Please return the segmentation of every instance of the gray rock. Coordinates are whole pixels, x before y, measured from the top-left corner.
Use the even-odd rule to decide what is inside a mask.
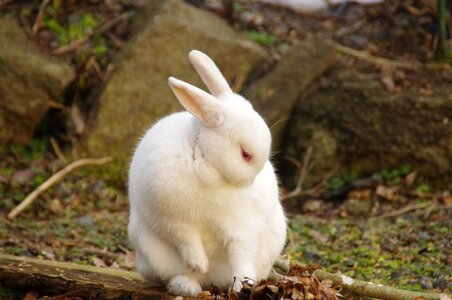
[[[13,143],[24,144],[31,137],[36,126],[47,110],[49,101],[58,102],[65,88],[75,78],[75,72],[69,65],[40,53],[38,48],[26,37],[21,28],[14,20],[6,17],[0,17],[0,146],[7,146]]]
[[[381,85],[377,78],[356,73],[350,74],[345,70],[341,70],[334,74],[330,74],[317,89],[301,101],[295,111],[295,117],[289,126],[288,139],[284,152],[302,161],[307,148],[313,147],[313,159],[316,165],[307,178],[311,183],[326,177],[332,170],[339,166],[338,174],[354,171],[361,175],[368,175],[385,169],[396,168],[402,165],[410,165],[424,177],[438,179],[443,183],[452,182],[452,102],[450,98],[452,86],[445,83],[437,83],[432,86],[433,96],[422,96],[416,88],[411,88],[396,94],[388,93]]]
[[[134,28],[135,35],[130,41],[115,64],[115,70],[100,96],[99,108],[95,122],[91,125],[85,140],[85,148],[91,156],[114,155],[116,166],[124,170],[140,137],[158,119],[171,112],[182,110],[168,86],[167,77],[173,76],[204,88],[187,59],[188,52],[192,49],[198,49],[208,54],[219,66],[229,83],[242,81],[266,59],[266,52],[260,47],[244,38],[244,36],[234,31],[225,21],[210,13],[203,11],[177,0],[151,1],[143,15],[139,16]]]
[[[311,83],[329,67],[334,63],[336,54],[335,50],[328,42],[320,40],[306,40],[293,47],[281,60],[272,71],[268,73],[261,79],[251,86],[245,93],[246,97],[252,102],[256,110],[262,114],[271,128],[273,140],[273,146],[274,150],[279,150],[280,144],[282,142],[287,122],[290,118],[294,108],[302,96],[306,94]]]

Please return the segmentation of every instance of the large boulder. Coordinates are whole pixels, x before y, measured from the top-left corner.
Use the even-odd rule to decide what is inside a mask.
[[[403,165],[410,165],[424,177],[432,179],[439,179],[442,183],[452,182],[452,102],[450,96],[452,92],[452,85],[445,83],[437,83],[432,86],[433,93],[429,95],[419,93],[419,88],[412,87],[397,93],[388,93],[375,76],[367,76],[342,70],[335,75],[331,74],[321,83],[317,89],[298,104],[289,128],[287,144],[283,152],[301,161],[308,147],[312,147],[313,151],[312,157],[315,164],[313,171],[309,175],[311,182],[320,180],[337,167],[336,175],[353,171],[361,175],[368,175],[385,169],[398,168]]]
[[[15,20],[7,17],[0,17],[0,142],[0,146],[7,146],[13,143],[22,144],[26,143],[33,133],[36,126],[47,110],[50,101],[58,102],[65,88],[75,78],[75,72],[69,65],[53,58],[40,53],[39,49],[29,40]]]
[[[168,86],[167,77],[174,76],[203,88],[204,87],[188,61],[187,54],[192,49],[198,49],[208,54],[219,66],[230,83],[242,81],[266,59],[266,53],[262,48],[246,39],[243,35],[236,32],[223,20],[212,14],[198,9],[178,0],[152,1],[142,15],[138,17],[138,23],[135,27],[135,34],[117,60],[114,71],[100,96],[97,116],[86,137],[85,146],[91,156],[114,155],[116,166],[124,170],[139,139],[152,124],[164,115],[181,109]]]
[[[335,62],[336,52],[330,42],[319,39],[308,39],[292,47],[290,51],[282,57],[274,69],[254,84],[245,92],[245,96],[252,101],[255,109],[263,115],[271,129],[273,141],[273,150],[279,151],[286,129],[286,125],[292,114],[294,108],[303,96],[306,95],[311,84],[317,78],[329,67]]]

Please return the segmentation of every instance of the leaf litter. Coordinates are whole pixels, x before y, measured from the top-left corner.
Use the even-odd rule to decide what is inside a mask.
[[[319,266],[306,266],[292,265],[290,271],[285,275],[280,275],[278,279],[273,281],[269,280],[263,280],[255,284],[250,284],[249,280],[242,281],[242,291],[236,292],[229,288],[227,292],[223,292],[213,285],[208,291],[204,291],[197,295],[197,298],[208,300],[213,299],[217,300],[228,299],[234,300],[249,299],[259,299],[304,300],[339,300],[338,295],[338,290],[327,284],[322,283],[313,275],[313,271],[320,268]]]

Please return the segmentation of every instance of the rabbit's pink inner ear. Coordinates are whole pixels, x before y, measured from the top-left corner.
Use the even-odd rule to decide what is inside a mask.
[[[229,85],[219,69],[211,58],[205,54],[197,50],[192,50],[189,54],[189,59],[201,79],[206,85],[212,95],[217,97],[218,96],[233,93]]]
[[[224,120],[224,116],[216,98],[202,90],[183,81],[170,77],[169,80],[169,84],[181,105],[190,113],[209,127],[215,127],[221,125]]]

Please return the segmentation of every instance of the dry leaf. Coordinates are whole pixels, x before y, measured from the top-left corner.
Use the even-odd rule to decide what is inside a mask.
[[[324,202],[324,201],[317,199],[308,199],[303,205],[302,210],[305,212],[315,212],[321,210],[325,203]]]
[[[303,292],[295,285],[292,291],[291,299],[296,300],[304,299],[305,297]]]
[[[12,181],[17,182],[21,184],[23,184],[30,181],[31,180],[35,177],[35,173],[30,169],[23,169],[15,172],[12,177]]]
[[[371,199],[372,191],[369,189],[365,189],[363,190],[355,190],[348,193],[347,198],[351,198],[359,200],[368,201],[372,200]]]
[[[133,268],[135,265],[135,261],[136,257],[135,256],[135,252],[133,251],[127,251],[127,252],[124,256],[124,263],[125,267],[129,268]]]
[[[60,200],[61,199],[55,198],[50,202],[49,207],[50,211],[54,213],[59,213],[63,211],[63,206]]]
[[[99,258],[94,256],[93,258],[92,256],[92,261],[95,266],[102,267],[108,267],[108,266],[103,260]]]
[[[397,194],[397,187],[388,187],[381,185],[379,186],[378,186],[376,190],[376,194],[380,197],[386,200],[393,202],[398,200],[399,198]]]
[[[381,82],[387,91],[390,93],[394,92],[396,86],[394,82],[393,77],[389,75],[385,75],[380,78]]]
[[[55,260],[55,254],[51,248],[45,248],[40,251],[41,254],[48,259],[53,260]]]
[[[417,174],[414,170],[413,172],[410,172],[407,176],[406,174],[405,181],[406,185],[410,186],[410,184],[411,186],[416,178]]]
[[[30,292],[27,292],[23,299],[26,300],[34,300],[38,299],[39,295],[37,292],[33,291],[28,291]]]
[[[279,291],[279,287],[275,285],[271,284],[266,286],[272,293],[277,293]]]
[[[444,205],[449,206],[451,206],[452,204],[452,196],[446,196],[442,197],[441,201]]]

